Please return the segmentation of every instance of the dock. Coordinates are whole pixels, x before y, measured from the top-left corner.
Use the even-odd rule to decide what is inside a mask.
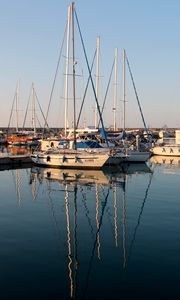
[[[13,155],[3,154],[5,155],[0,155],[0,166],[9,165],[15,165],[20,166],[25,164],[32,163],[32,159],[31,161],[30,155]]]

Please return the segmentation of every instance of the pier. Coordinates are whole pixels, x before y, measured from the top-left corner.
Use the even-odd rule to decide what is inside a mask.
[[[23,165],[28,163],[32,163],[32,161],[30,157],[30,155],[7,155],[9,154],[2,155],[1,153],[0,158],[0,166],[9,165],[16,165],[18,166]]]

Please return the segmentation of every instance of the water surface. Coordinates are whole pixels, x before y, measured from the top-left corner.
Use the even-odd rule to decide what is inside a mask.
[[[145,164],[126,165],[122,168],[102,171],[74,171],[40,168],[35,167],[23,169],[5,170],[0,172],[0,188],[1,192],[0,211],[0,265],[1,299],[81,299],[129,299],[137,297],[141,299],[179,299],[180,251],[180,173],[179,162],[173,162],[161,160]]]

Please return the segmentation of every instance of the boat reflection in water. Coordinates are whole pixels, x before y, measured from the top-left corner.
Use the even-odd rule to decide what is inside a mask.
[[[101,171],[62,169],[35,167],[31,168],[31,178],[30,183],[39,182],[40,186],[46,186],[50,211],[54,222],[57,235],[64,236],[66,247],[61,244],[60,247],[65,253],[66,258],[65,261],[67,273],[65,277],[68,295],[63,294],[63,299],[90,299],[89,294],[100,292],[104,283],[97,277],[96,273],[101,267],[101,274],[107,274],[106,259],[110,259],[109,255],[114,255],[112,262],[116,259],[118,267],[123,271],[126,267],[129,259],[131,255],[137,232],[150,185],[152,174],[150,169],[146,164],[136,165],[126,164],[119,168],[107,168]],[[127,211],[126,186],[129,176],[140,174],[149,173],[148,180],[148,186],[144,192],[143,202],[140,206],[140,210],[133,230],[131,242],[128,242],[128,250],[126,239],[126,213]],[[56,207],[60,200],[61,206],[61,211]],[[100,282],[92,284],[93,281]],[[108,272],[113,272],[111,268]],[[40,192],[40,188],[36,189]]]
[[[89,185],[92,184],[96,184],[107,185],[119,182],[120,183],[124,184],[125,179],[125,175],[128,174],[150,173],[151,171],[150,167],[146,163],[132,164],[128,163],[124,163],[117,167],[115,166],[105,167],[101,170],[96,170],[64,169],[50,168],[33,166],[31,170],[31,175],[36,177],[36,178],[41,180],[46,179],[50,181],[57,181],[62,184],[85,184]]]
[[[174,157],[169,156],[165,156],[155,155],[150,158],[150,162],[161,165],[171,165],[180,167],[180,157],[178,156],[179,157],[174,156]]]
[[[71,184],[74,183],[82,183],[92,184],[90,183],[105,184],[105,185],[109,184],[109,180],[105,173],[103,171],[99,170],[93,171],[95,170],[85,170],[65,169],[49,168],[33,167],[31,172],[37,174],[38,177],[50,180],[51,181],[57,181],[61,183]]]
[[[155,155],[151,157],[150,162],[151,163],[155,165],[161,166],[162,168],[162,173],[165,174],[180,174],[180,155],[179,157],[163,156],[157,155]]]

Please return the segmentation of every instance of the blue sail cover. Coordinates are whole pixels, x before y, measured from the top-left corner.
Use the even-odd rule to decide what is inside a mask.
[[[102,146],[97,143],[98,142],[92,141],[82,141],[78,142],[77,140],[76,144],[76,148],[102,148]]]
[[[107,136],[106,132],[104,128],[101,128],[100,130],[100,134],[102,138],[106,140]]]

